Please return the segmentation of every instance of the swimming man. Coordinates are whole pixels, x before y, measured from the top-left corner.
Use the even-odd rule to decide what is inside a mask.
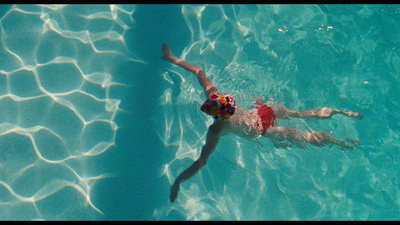
[[[180,183],[194,176],[206,163],[208,158],[214,151],[221,136],[226,134],[232,132],[244,137],[254,138],[260,135],[268,138],[273,142],[275,146],[279,146],[279,141],[288,141],[294,145],[304,148],[304,143],[308,143],[316,146],[331,145],[336,145],[342,148],[350,149],[359,144],[357,139],[351,141],[350,145],[326,134],[322,132],[316,131],[311,132],[298,130],[294,127],[289,127],[275,126],[276,119],[303,118],[309,118],[324,119],[329,118],[335,114],[342,114],[346,116],[362,119],[363,115],[356,112],[347,112],[343,110],[335,110],[325,107],[321,108],[318,112],[312,110],[302,111],[296,111],[288,109],[282,105],[272,106],[271,107],[266,104],[260,104],[258,99],[255,103],[256,108],[249,110],[237,106],[232,95],[224,94],[220,94],[215,86],[205,75],[201,68],[190,64],[174,56],[167,44],[163,44],[162,49],[163,59],[179,66],[195,74],[204,90],[207,98],[199,110],[215,118],[214,122],[208,129],[205,146],[204,144],[199,158],[186,170],[179,175],[171,187],[170,198],[171,204],[176,200],[180,186]]]

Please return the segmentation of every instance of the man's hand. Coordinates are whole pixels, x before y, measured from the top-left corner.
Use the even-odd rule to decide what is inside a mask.
[[[176,200],[180,186],[180,183],[175,181],[173,185],[171,186],[170,199],[171,203],[172,203]]]
[[[161,58],[164,60],[168,61],[172,61],[173,55],[168,45],[167,44],[163,44],[162,49],[163,56]]]

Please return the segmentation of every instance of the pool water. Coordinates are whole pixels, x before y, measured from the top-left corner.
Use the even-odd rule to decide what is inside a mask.
[[[0,5],[0,220],[396,220],[400,220],[399,159],[400,112],[399,108],[400,38],[400,5]],[[199,157],[209,127],[214,119],[201,112],[200,107],[206,97],[194,74],[160,59],[162,43],[167,43],[176,56],[201,67],[220,92],[232,94],[239,105],[251,110],[254,101],[260,98],[277,102],[293,110],[303,110],[327,107],[364,113],[362,120],[337,115],[325,120],[290,119],[278,121],[279,126],[293,126],[310,131],[323,131],[341,140],[358,138],[361,144],[351,151],[345,151],[334,146],[300,148],[295,146],[276,147],[265,137],[249,140],[230,134],[221,138],[215,151],[201,171],[182,184],[176,203],[169,203],[170,186],[176,177]]]

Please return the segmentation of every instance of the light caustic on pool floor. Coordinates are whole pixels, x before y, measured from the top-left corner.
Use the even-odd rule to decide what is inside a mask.
[[[0,20],[0,154],[0,219],[63,219],[74,218],[73,213],[83,209],[90,210],[82,218],[89,218],[97,213],[90,213],[91,208],[102,214],[92,201],[91,190],[96,181],[108,176],[85,167],[85,161],[89,158],[103,153],[113,145],[118,127],[114,120],[119,108],[120,100],[109,98],[110,86],[123,85],[113,81],[111,60],[116,57],[141,63],[141,60],[128,51],[125,45],[124,35],[132,20],[133,6],[101,5],[84,6],[74,5],[14,5]]]

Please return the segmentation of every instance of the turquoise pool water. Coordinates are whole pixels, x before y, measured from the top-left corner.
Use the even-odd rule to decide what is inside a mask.
[[[400,122],[399,98],[400,48],[400,5],[0,5],[0,220],[399,220],[400,210],[399,172]],[[168,43],[175,55],[202,67],[221,92],[233,94],[239,105],[249,108],[259,98],[271,99],[297,111],[325,107],[361,112],[366,116],[361,120],[336,115],[327,120],[294,119],[278,123],[283,126],[295,126],[305,130],[324,131],[339,139],[358,138],[362,144],[352,151],[343,151],[335,147],[275,148],[268,139],[248,140],[232,135],[224,136],[205,167],[195,176],[182,184],[177,201],[173,205],[169,201],[169,188],[174,179],[199,156],[207,130],[213,119],[203,114],[199,109],[204,100],[204,94],[195,76],[160,59],[162,43]]]

